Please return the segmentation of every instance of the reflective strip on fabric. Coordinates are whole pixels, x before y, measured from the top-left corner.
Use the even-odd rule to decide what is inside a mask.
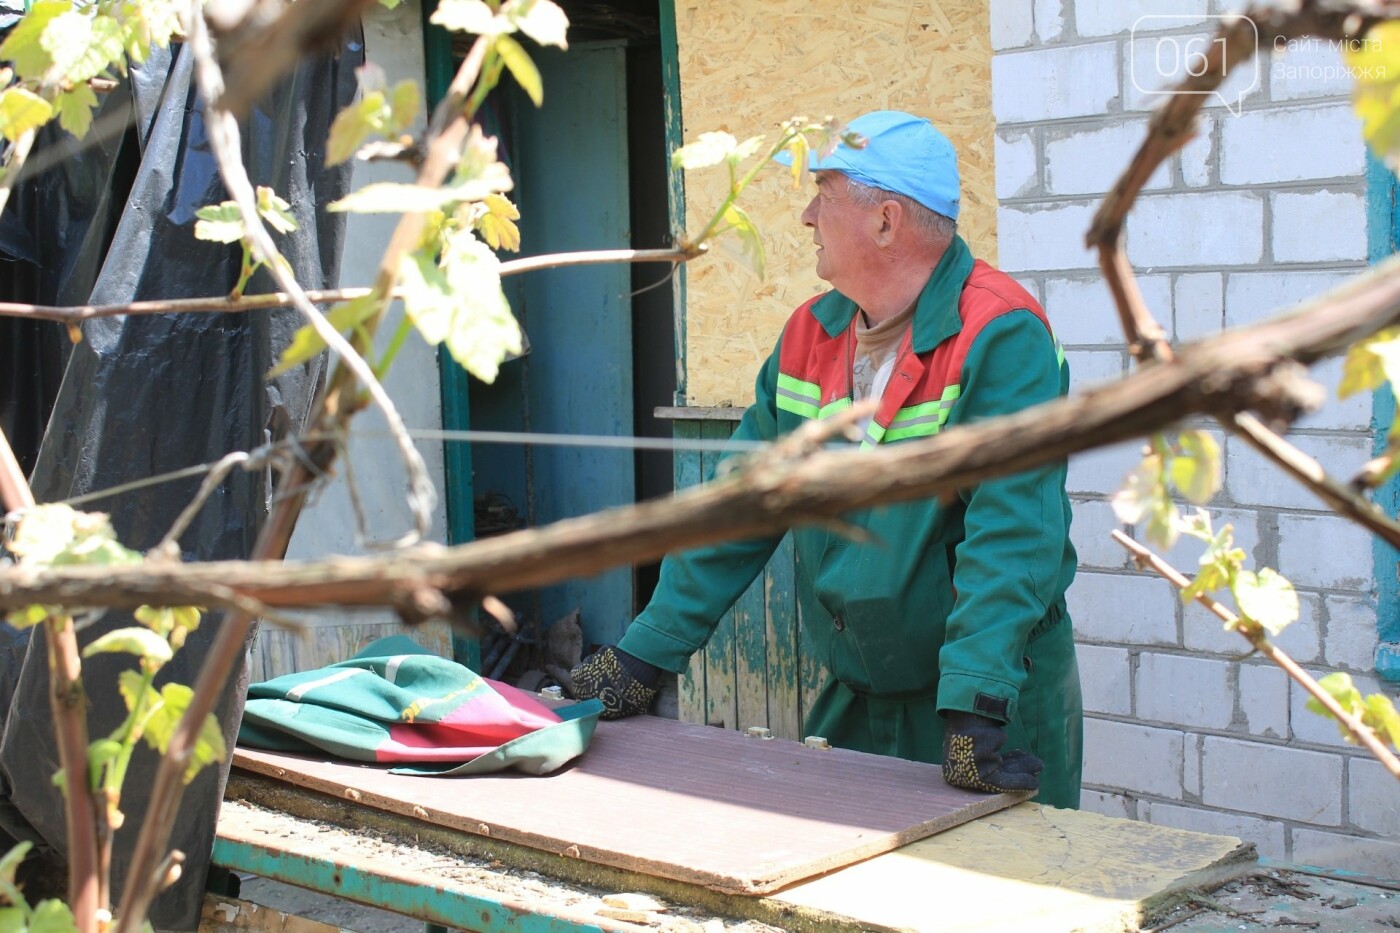
[[[800,380],[781,372],[778,377],[775,404],[778,409],[787,411],[806,418],[817,418],[819,414],[820,389],[818,385]]]
[[[300,700],[310,691],[336,683],[345,679],[371,673],[361,668],[350,668],[335,671],[324,677],[303,683],[287,690],[285,695],[287,700]]]
[[[821,408],[818,414],[818,419],[823,420],[829,418],[842,411],[851,407],[852,403],[850,397],[845,397],[831,402]]]
[[[898,409],[888,428],[882,428],[873,421],[862,443],[863,448],[872,447],[882,442],[894,442],[915,437],[931,436],[938,433],[947,421],[953,406],[961,394],[961,385],[956,384],[945,387],[940,399]]]
[[[1054,339],[1054,344],[1056,355],[1058,365],[1063,365],[1065,361],[1065,351],[1063,346],[1057,338]]]

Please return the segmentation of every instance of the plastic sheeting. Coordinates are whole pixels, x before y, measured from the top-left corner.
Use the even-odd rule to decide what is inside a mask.
[[[131,316],[89,321],[68,357],[31,480],[38,501],[55,501],[196,465],[285,436],[303,426],[322,375],[319,360],[270,382],[264,377],[302,319],[293,309],[268,312]],[[131,83],[103,101],[103,115],[126,113],[135,130],[87,149],[22,185],[0,226],[0,251],[11,257],[1,290],[20,300],[101,303],[225,294],[237,281],[240,247],[199,241],[192,235],[197,207],[226,200],[192,83],[190,54],[178,46],[134,70]],[[343,215],[329,215],[323,207],[349,190],[349,167],[324,168],[325,141],[335,113],[353,99],[364,47],[357,33],[334,55],[305,62],[244,121],[243,155],[254,184],[269,185],[291,204],[301,229],[277,239],[301,283],[310,289],[335,286],[344,231]],[[0,830],[60,855],[65,841],[61,798],[50,781],[59,765],[49,712],[47,663],[42,636],[10,631],[0,638],[0,704],[8,705],[0,745]],[[187,789],[171,844],[187,854],[183,878],[156,901],[151,920],[160,929],[195,930],[227,764],[204,770]],[[269,509],[269,476],[237,470],[211,499],[180,541],[186,561],[246,558]],[[157,543],[200,484],[196,477],[104,498],[82,508],[108,511],[122,542],[143,551]],[[116,690],[117,672],[132,665],[130,656],[101,655],[84,663],[91,736],[105,735],[120,724],[126,710]],[[116,836],[113,890],[120,893],[158,759],[144,745],[134,758],[123,789],[122,810],[131,817]],[[211,612],[157,681],[193,682],[221,619]],[[227,685],[215,711],[232,748],[248,674],[243,669]],[[1,332],[0,366],[26,366],[30,350],[53,338]],[[129,615],[110,612],[80,634],[84,644],[106,631],[132,623]],[[32,408],[41,386],[36,378],[11,409]],[[261,271],[248,292],[272,291],[272,281]],[[69,145],[57,131],[46,131],[48,145]]]

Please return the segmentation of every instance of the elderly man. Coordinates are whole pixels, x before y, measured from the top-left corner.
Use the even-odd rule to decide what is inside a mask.
[[[858,511],[847,519],[871,534],[858,541],[826,527],[794,528],[801,621],[829,674],[804,728],[842,747],[939,764],[948,783],[983,792],[1038,789],[1040,801],[1063,808],[1079,805],[1082,711],[1072,632],[1063,597],[1076,568],[1063,463],[986,482],[943,501],[925,500]],[[862,448],[876,449],[1055,399],[1068,389],[1068,371],[1042,308],[1017,282],[973,257],[956,231],[960,182],[953,146],[929,121],[896,111],[865,114],[848,127],[868,140],[864,149],[842,148],[812,163],[817,191],[801,218],[813,232],[818,275],[833,287],[796,309],[756,381],[756,399],[733,436],[766,441],[867,398],[879,399],[876,415],[863,426]],[[646,711],[661,670],[679,672],[707,641],[720,617],[758,574],[780,539],[775,537],[716,545],[666,558],[654,597],[620,641],[584,662],[573,674],[578,695],[602,697],[611,719]]]

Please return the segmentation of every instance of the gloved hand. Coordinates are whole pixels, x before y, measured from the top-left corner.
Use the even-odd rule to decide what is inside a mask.
[[[995,720],[978,714],[959,711],[948,711],[945,715],[942,768],[944,780],[950,785],[974,791],[993,793],[1039,789],[1039,775],[1044,766],[1039,758],[1023,750],[1013,750],[1002,754],[1000,750],[1006,739],[1005,728]]]
[[[647,712],[657,692],[655,688],[661,669],[609,645],[581,663],[571,671],[574,697],[581,699],[598,698],[604,706],[602,719],[618,719]]]

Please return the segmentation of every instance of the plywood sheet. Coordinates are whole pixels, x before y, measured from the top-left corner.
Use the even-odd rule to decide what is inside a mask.
[[[684,137],[688,142],[704,131],[725,130],[742,139],[765,132],[771,141],[776,125],[794,116],[851,118],[875,109],[899,109],[928,117],[948,135],[958,151],[963,190],[959,229],[977,256],[995,264],[995,227],[994,118],[991,112],[991,50],[988,4],[979,0],[771,0],[732,3],[675,0]],[[686,391],[688,405],[746,405],[752,401],[752,379],[794,307],[828,286],[815,277],[811,235],[798,218],[813,190],[794,191],[790,177],[774,166],[744,195],[743,205],[764,235],[768,258],[767,278],[761,282],[740,263],[717,255],[687,266]],[[686,225],[697,233],[727,193],[727,173],[714,169],[686,173]]]
[[[1016,803],[1026,795],[979,795],[946,786],[936,766],[836,749],[816,750],[788,740],[751,738],[737,732],[649,717],[601,724],[591,748],[574,767],[547,777],[504,775],[463,778],[422,778],[389,774],[385,768],[238,749],[233,766],[424,821],[602,864],[697,884],[731,894],[762,894],[890,850]]]
[[[1074,930],[1083,933],[1113,933],[1141,929],[1141,920],[1154,916],[1187,893],[1209,890],[1254,865],[1254,847],[1233,837],[1204,834],[1082,812],[1026,804],[968,824],[834,874],[795,886],[775,896],[777,901],[820,913],[857,914],[869,928],[934,933],[1021,933],[1028,930]]]

